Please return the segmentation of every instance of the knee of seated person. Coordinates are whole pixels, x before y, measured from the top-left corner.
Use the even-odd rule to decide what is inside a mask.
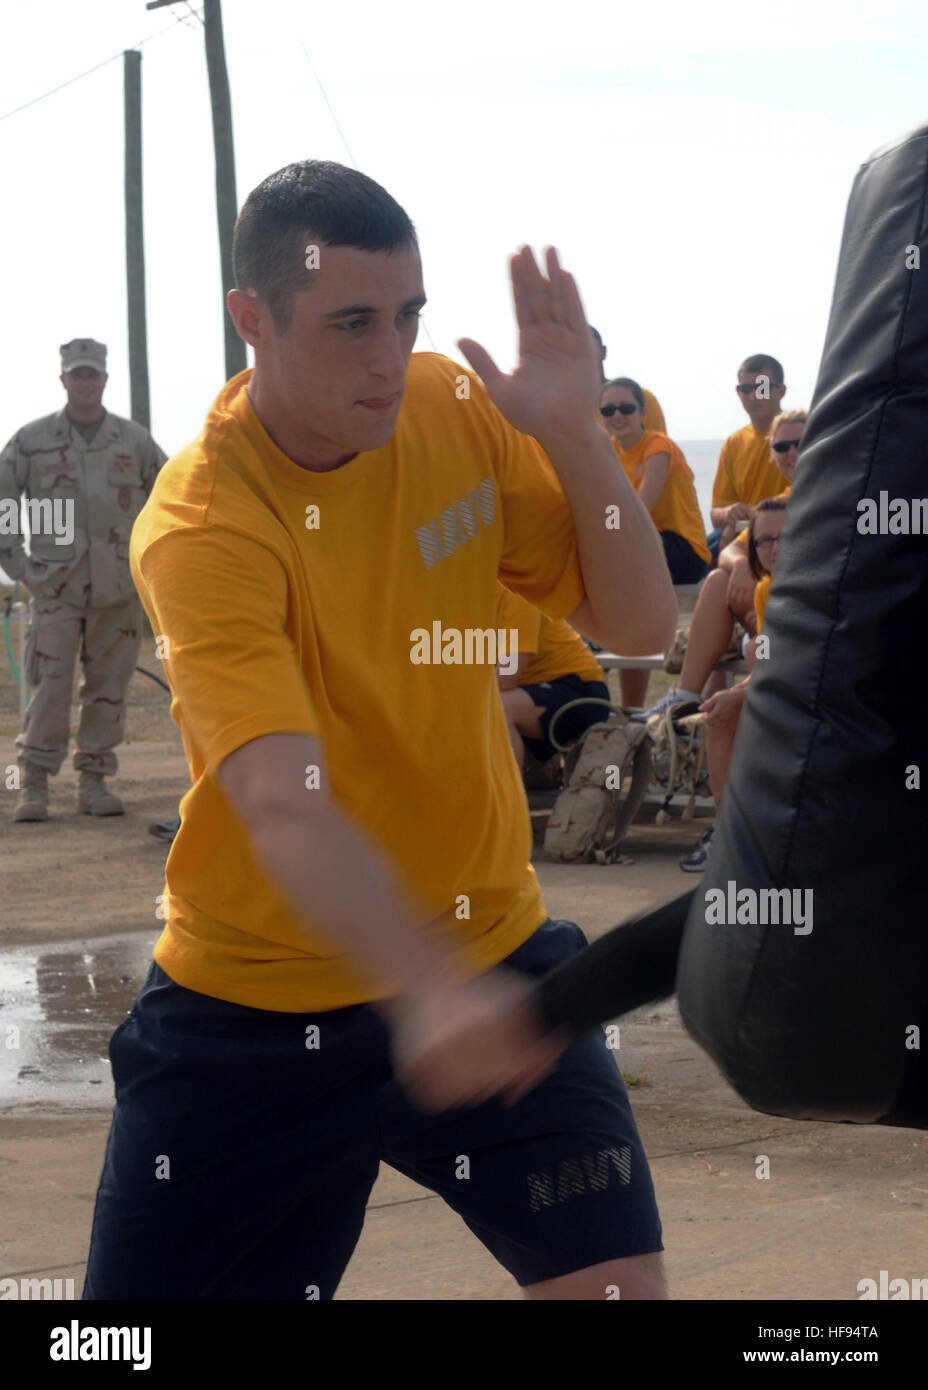
[[[727,601],[726,597],[730,577],[729,572],[723,569],[715,569],[708,574],[701,587],[698,601],[715,600]]]

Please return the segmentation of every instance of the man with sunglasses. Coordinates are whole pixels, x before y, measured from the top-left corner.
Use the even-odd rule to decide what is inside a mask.
[[[748,424],[727,438],[721,450],[713,490],[710,517],[714,530],[708,534],[707,543],[715,559],[751,519],[756,504],[764,498],[775,495],[781,488],[780,472],[770,458],[768,436],[771,424],[780,411],[780,404],[786,391],[783,368],[777,359],[767,354],[754,354],[743,361],[739,368],[736,389],[749,420]]]
[[[807,418],[807,411],[799,409],[780,413],[773,422],[769,433],[771,457],[775,460],[781,483],[786,482],[786,487],[773,495],[783,500],[789,496],[796,468],[798,453]],[[747,524],[731,544],[719,553],[718,567],[729,572],[728,600],[733,612],[740,614],[747,607],[753,607],[755,595],[755,580],[748,563],[748,528]]]

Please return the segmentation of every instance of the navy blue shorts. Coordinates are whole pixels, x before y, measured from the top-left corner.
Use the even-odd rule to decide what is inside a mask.
[[[663,530],[660,534],[669,571],[673,584],[692,584],[700,582],[709,571],[709,565],[696,551],[686,538],[670,530]]]
[[[135,1004],[109,1043],[117,1099],[95,1209],[84,1299],[297,1300],[332,1298],[361,1232],[366,1206],[381,1160],[442,1197],[521,1286],[551,1279],[604,1261],[660,1251],[661,1229],[650,1173],[616,1061],[599,1030],[566,1051],[554,1073],[511,1109],[495,1101],[429,1116],[413,1108],[391,1073],[386,1024],[368,1004],[310,1014],[270,1012],[220,1001],[178,986],[153,962]],[[579,926],[549,919],[504,963],[529,975],[540,975],[587,944]],[[313,1026],[319,1027],[319,1048],[306,1047]]]
[[[550,725],[557,711],[569,703],[582,698],[610,700],[608,686],[602,681],[587,680],[575,674],[569,674],[550,681],[533,683],[519,687],[529,694],[535,705],[543,708],[538,718],[542,735],[541,739],[522,736],[525,744],[539,762],[546,762],[558,751],[548,737]],[[589,703],[575,707],[556,720],[554,734],[560,744],[574,743],[592,724],[608,719],[610,711],[602,704]]]

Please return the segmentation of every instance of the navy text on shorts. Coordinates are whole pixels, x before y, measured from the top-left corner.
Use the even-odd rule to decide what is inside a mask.
[[[555,1071],[512,1109],[495,1101],[429,1116],[414,1109],[392,1075],[387,1026],[368,1004],[309,1014],[271,1012],[225,1002],[182,988],[153,962],[135,1004],[109,1043],[117,1099],[96,1202],[84,1299],[297,1300],[332,1298],[361,1232],[366,1204],[382,1160],[442,1197],[521,1285],[548,1280],[603,1261],[662,1250],[660,1223],[649,1169],[615,1058],[600,1029],[565,1051]],[[548,920],[503,963],[529,975],[540,975],[587,944],[581,929],[568,921]],[[461,1177],[460,1155],[469,1159],[469,1176]]]

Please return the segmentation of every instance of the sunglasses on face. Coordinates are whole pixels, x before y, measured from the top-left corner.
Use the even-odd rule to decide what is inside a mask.
[[[614,405],[608,404],[600,407],[600,412],[603,417],[610,418],[616,413],[620,413],[624,416],[628,416],[636,412],[640,408],[635,404],[627,402]]]
[[[773,443],[772,448],[775,453],[780,454],[784,454],[793,449],[798,449],[801,440],[791,440],[787,441],[780,441]]]

